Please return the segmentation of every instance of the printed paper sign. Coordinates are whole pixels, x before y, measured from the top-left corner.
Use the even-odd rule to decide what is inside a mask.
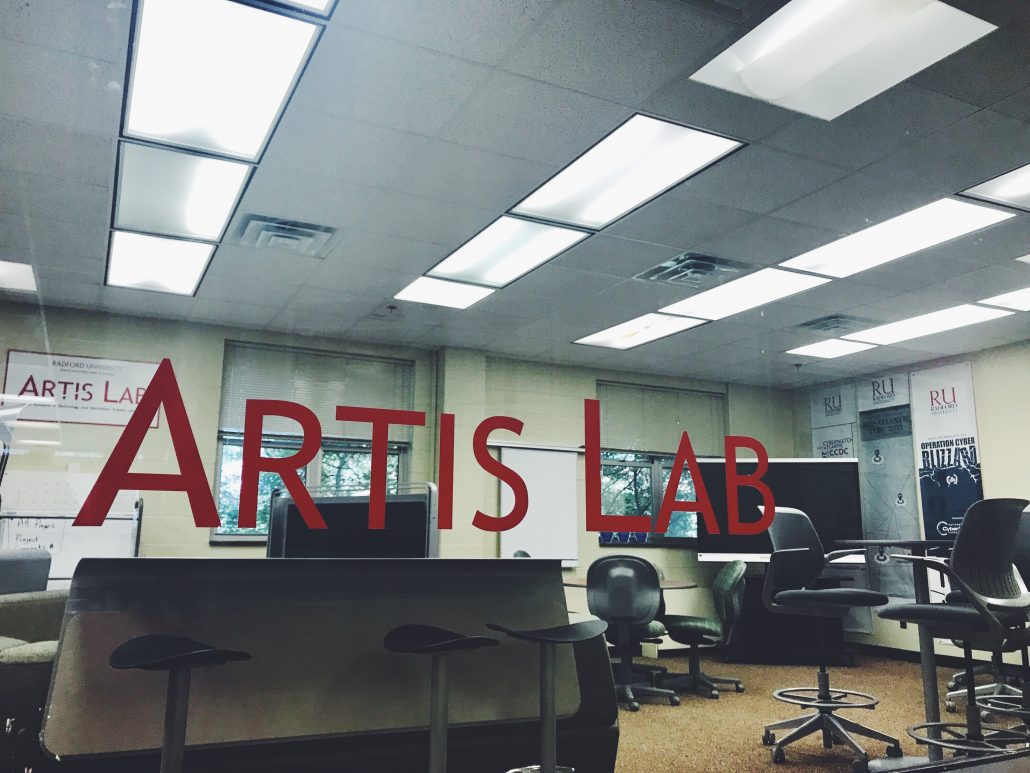
[[[37,421],[124,426],[150,383],[157,368],[157,363],[105,359],[89,357],[10,350],[8,354],[2,406],[25,405],[18,421]],[[156,415],[150,427],[158,427],[158,419]]]
[[[853,458],[855,454],[854,424],[850,423],[841,425],[814,429],[812,433],[813,445],[813,453],[814,457],[832,459]]]

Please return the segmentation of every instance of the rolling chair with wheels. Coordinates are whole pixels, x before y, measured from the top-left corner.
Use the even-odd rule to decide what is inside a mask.
[[[842,617],[853,607],[875,607],[887,604],[888,596],[871,590],[851,588],[811,588],[829,562],[845,555],[865,553],[862,549],[837,551],[824,555],[821,542],[808,516],[799,510],[777,507],[769,531],[773,548],[763,587],[763,603],[772,613],[824,617]],[[831,689],[826,664],[820,662],[817,688],[788,688],[772,693],[777,700],[816,710],[812,713],[766,725],[762,742],[772,747],[772,761],[785,762],[784,747],[814,733],[821,732],[823,745],[827,750],[837,743],[848,746],[855,755],[853,770],[866,771],[868,756],[851,734],[886,742],[888,757],[901,757],[902,751],[898,739],[837,715],[837,711],[853,709],[874,709],[879,700],[868,694],[849,690]],[[779,730],[790,730],[779,740],[774,733]]]
[[[1013,564],[1017,550],[1016,540],[1027,501],[1015,499],[990,499],[979,501],[970,506],[963,519],[950,559],[914,556],[893,556],[892,560],[921,564],[944,574],[959,596],[951,595],[952,601],[938,604],[910,603],[893,604],[878,613],[881,618],[924,626],[936,637],[958,640],[962,645],[967,675],[974,671],[973,649],[994,652],[1023,650],[1024,676],[1030,676],[1026,648],[1030,642],[1030,631],[1026,627],[1027,614],[1030,609],[1030,597]],[[995,752],[1030,742],[1030,736],[1024,730],[984,725],[980,711],[1005,709],[990,698],[977,698],[973,679],[966,678],[966,724],[942,722],[918,724],[907,729],[908,734],[921,744],[939,746],[969,755]]]
[[[646,630],[646,626],[653,622],[661,601],[660,579],[655,567],[646,560],[634,556],[617,555],[603,557],[591,563],[587,575],[587,602],[590,613],[608,623],[610,631],[614,627],[615,650],[619,659],[615,676],[617,697],[633,712],[640,708],[637,696],[654,696],[667,698],[671,706],[679,705],[680,701],[674,690],[655,687],[649,683],[635,680],[632,660],[635,647],[631,629]]]
[[[737,693],[745,691],[740,679],[707,675],[701,671],[699,659],[699,646],[726,645],[729,641],[739,617],[743,602],[746,563],[738,560],[729,562],[720,569],[714,580],[712,590],[717,619],[691,616],[665,614],[664,598],[657,618],[665,627],[672,640],[689,646],[689,669],[687,674],[661,674],[658,678],[659,685],[671,687],[677,691],[704,692],[711,698],[719,698],[719,685],[730,685]]]
[[[235,650],[221,649],[183,637],[170,635],[145,635],[126,641],[112,652],[109,662],[113,668],[122,670],[169,671],[165,710],[163,743],[161,754],[160,773],[180,773],[183,768],[191,674],[193,667],[223,665],[229,662],[251,660],[250,654]]]

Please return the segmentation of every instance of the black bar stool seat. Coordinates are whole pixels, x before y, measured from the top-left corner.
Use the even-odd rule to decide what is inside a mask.
[[[555,686],[556,645],[567,645],[583,642],[604,635],[609,625],[603,620],[589,620],[543,629],[528,629],[518,630],[492,623],[487,624],[488,628],[505,634],[514,639],[538,644],[540,651],[540,706],[541,728],[541,764],[512,769],[507,773],[575,773],[573,768],[557,765],[557,730]]]
[[[498,646],[499,640],[486,636],[468,636],[435,626],[422,624],[404,624],[391,630],[384,636],[383,645],[388,651],[400,654],[423,654],[431,656],[429,744],[429,773],[446,773],[447,760],[448,693],[447,678],[447,659],[449,653]]]
[[[246,661],[251,659],[251,654],[242,651],[220,648],[181,636],[161,634],[152,634],[133,638],[118,646],[110,655],[109,662],[112,667],[121,670],[169,671],[165,708],[164,727],[160,773],[181,773],[186,740],[191,670],[197,667],[219,666],[234,661]]]

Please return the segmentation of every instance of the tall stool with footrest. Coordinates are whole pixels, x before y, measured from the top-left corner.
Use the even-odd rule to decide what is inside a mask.
[[[165,709],[163,743],[161,757],[160,773],[182,773],[185,746],[191,674],[193,668],[209,666],[223,665],[229,662],[251,660],[250,654],[235,650],[221,649],[184,637],[158,634],[141,636],[127,641],[115,649],[110,656],[110,665],[116,669],[135,669],[149,671],[168,671],[168,685]]]
[[[604,634],[608,626],[602,620],[590,620],[546,629],[526,630],[513,630],[497,624],[487,624],[490,629],[503,633],[514,639],[540,644],[540,692],[541,748],[540,764],[511,769],[508,773],[574,773],[574,768],[557,765],[557,728],[555,690],[555,677],[556,647],[560,644],[574,644],[592,639]]]
[[[406,624],[393,629],[386,634],[383,641],[384,647],[391,652],[403,654],[431,654],[429,750],[429,773],[446,773],[447,765],[448,698],[447,671],[448,653],[499,645],[499,640],[485,636],[467,636],[434,626],[418,624]]]

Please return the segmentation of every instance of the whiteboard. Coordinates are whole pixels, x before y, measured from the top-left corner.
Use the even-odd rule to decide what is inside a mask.
[[[562,566],[575,567],[578,560],[578,534],[577,523],[579,508],[577,470],[578,450],[535,449],[504,446],[500,448],[501,462],[519,474],[527,485],[529,504],[528,511],[522,522],[514,528],[500,533],[500,554],[502,558],[512,558],[516,551],[525,551],[532,558],[562,559]],[[501,483],[501,514],[509,512],[514,505],[514,495],[509,486]]]
[[[77,513],[96,483],[99,473],[65,472],[7,469],[0,488],[3,512],[22,514],[34,513],[43,515]],[[139,491],[121,490],[117,494],[111,509],[112,514],[126,515],[134,513]]]
[[[80,559],[88,557],[134,557],[137,553],[136,537],[138,522],[136,516],[110,515],[100,527],[73,526],[74,515],[4,514],[0,516],[0,549],[45,549],[51,553],[50,581],[71,579]]]

